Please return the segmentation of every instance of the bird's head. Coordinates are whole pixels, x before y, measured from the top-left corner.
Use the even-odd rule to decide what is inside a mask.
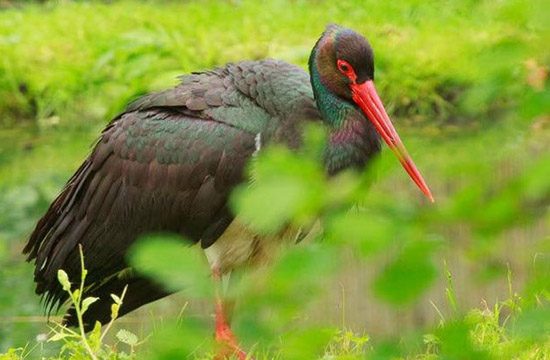
[[[330,24],[326,29],[312,51],[309,63],[314,91],[317,99],[322,92],[332,94],[337,101],[348,103],[359,110],[364,115],[365,121],[370,121],[376,130],[391,149],[407,172],[423,193],[433,202],[434,198],[399,137],[377,93],[374,83],[374,56],[372,48],[365,38],[353,30]],[[325,107],[333,106],[334,102],[326,102]],[[328,114],[333,112],[327,109]]]

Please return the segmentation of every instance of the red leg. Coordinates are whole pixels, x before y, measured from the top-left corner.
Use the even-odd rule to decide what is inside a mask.
[[[219,293],[220,274],[215,270],[213,272],[213,277],[216,282],[216,300],[215,311],[216,315],[215,334],[215,338],[219,347],[218,352],[215,358],[217,360],[222,360],[229,359],[232,355],[236,355],[239,360],[253,360],[252,358],[248,358],[246,353],[239,347],[237,339],[231,330],[228,318],[228,314],[226,305],[221,297]]]

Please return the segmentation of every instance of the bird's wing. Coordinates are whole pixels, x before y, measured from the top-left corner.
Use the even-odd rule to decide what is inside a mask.
[[[296,125],[302,121],[317,120],[321,118],[314,100],[308,74],[300,68],[282,61],[268,59],[261,61],[246,61],[228,64],[224,67],[200,73],[195,73],[181,77],[181,84],[175,88],[146,96],[130,104],[129,110],[142,110],[160,106],[169,107],[188,115],[204,117],[230,125],[251,133],[261,133],[265,141],[272,139],[282,142],[289,142],[288,136],[295,136]]]

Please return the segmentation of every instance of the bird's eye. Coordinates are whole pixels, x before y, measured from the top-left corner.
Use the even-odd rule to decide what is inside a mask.
[[[353,68],[347,61],[340,59],[337,62],[337,66],[339,71],[343,74],[347,76],[353,83],[357,77]]]

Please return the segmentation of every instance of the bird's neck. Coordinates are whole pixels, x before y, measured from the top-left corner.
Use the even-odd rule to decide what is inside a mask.
[[[322,82],[314,64],[310,64],[310,69],[312,86],[317,105],[324,121],[328,128],[328,137],[324,155],[325,168],[328,174],[332,175],[349,168],[363,169],[372,157],[380,151],[380,137],[374,127],[355,105],[340,98],[330,92]]]

